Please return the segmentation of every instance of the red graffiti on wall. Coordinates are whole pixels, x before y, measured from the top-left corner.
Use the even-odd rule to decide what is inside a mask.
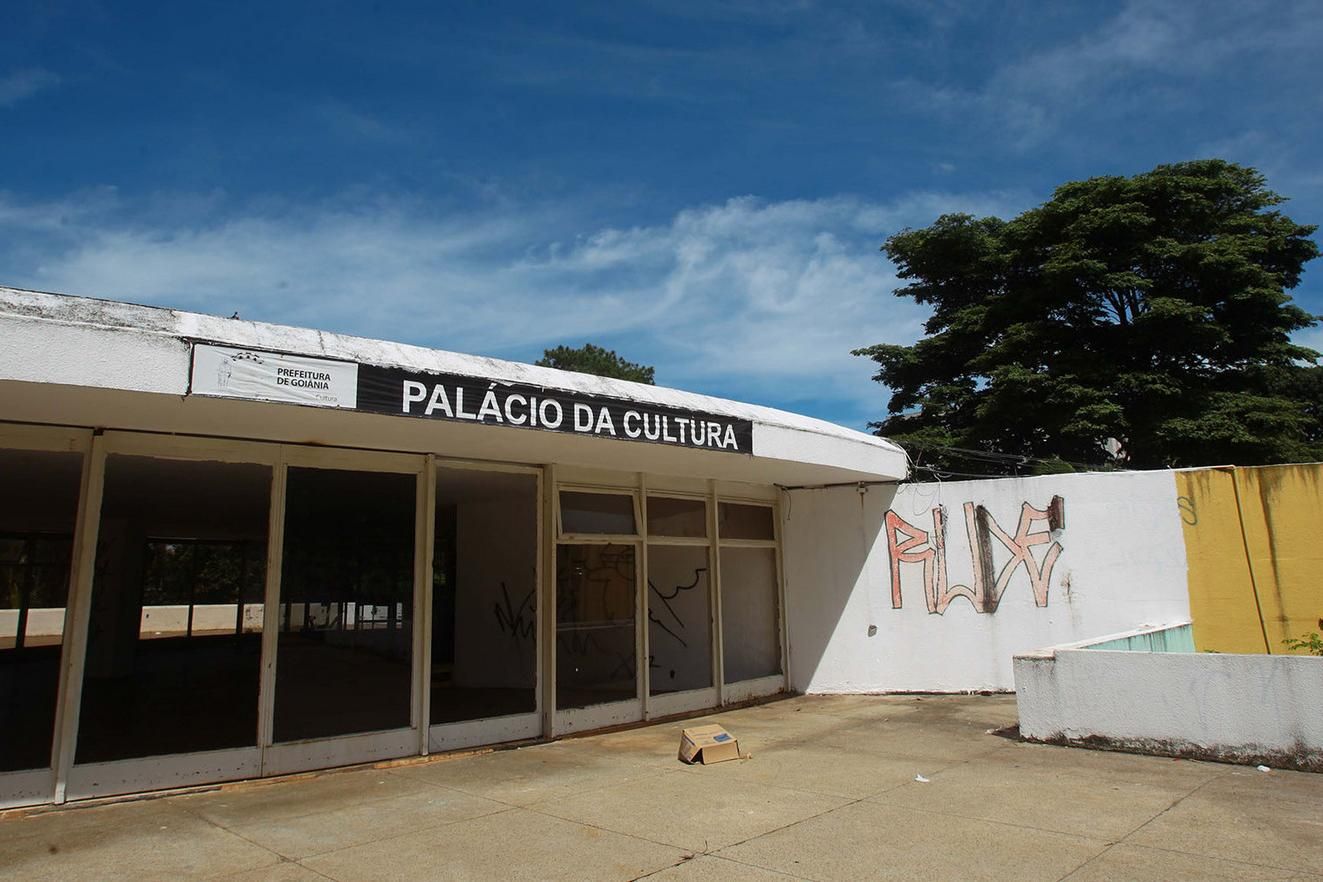
[[[1064,499],[1056,495],[1045,509],[1039,509],[1023,502],[1015,534],[1010,534],[993,519],[985,507],[968,502],[963,505],[966,531],[972,558],[972,585],[949,584],[947,574],[945,509],[940,506],[931,509],[932,531],[925,530],[906,521],[892,510],[886,511],[885,524],[891,572],[891,598],[893,609],[902,607],[901,564],[921,564],[926,607],[930,613],[942,614],[955,598],[966,597],[978,613],[994,613],[1016,570],[1023,567],[1028,577],[1036,607],[1047,607],[1051,573],[1063,549],[1052,533],[1064,527]],[[994,562],[992,541],[995,537],[1012,555],[998,570]],[[1040,561],[1033,554],[1033,547],[1051,543]],[[1041,521],[1043,529],[1034,529]]]

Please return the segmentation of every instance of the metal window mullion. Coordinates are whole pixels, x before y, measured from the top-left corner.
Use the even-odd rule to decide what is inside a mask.
[[[437,454],[430,454],[436,468],[440,468],[510,474],[520,474],[531,476],[541,474],[541,467],[534,465],[523,465],[498,461],[492,461],[447,457]]]
[[[264,775],[266,767],[266,751],[273,744],[274,722],[274,705],[276,684],[278,647],[281,624],[280,603],[282,584],[283,552],[288,470],[283,451],[278,451],[273,465],[268,526],[260,679],[259,685],[258,745],[262,753],[261,767]]]
[[[637,479],[628,483],[617,485],[607,485],[569,481],[558,484],[558,491],[610,495],[634,495],[637,491]]]
[[[84,455],[88,453],[91,430],[84,427],[37,425],[0,421],[0,448],[26,450],[56,452],[76,452]]]
[[[415,586],[413,602],[413,699],[410,716],[419,730],[419,755],[429,754],[431,682],[432,610],[432,579],[434,559],[436,468],[435,457],[426,455],[423,462],[423,468],[417,479],[415,523]]]
[[[282,458],[289,466],[322,470],[417,475],[422,473],[424,455],[354,448],[310,447],[296,445],[281,445]]]
[[[778,632],[780,636],[781,665],[784,689],[788,689],[790,684],[790,642],[788,629],[787,606],[786,600],[787,588],[783,559],[782,542],[781,508],[779,503],[773,508],[774,542],[774,563],[776,567],[776,575],[778,602]]]
[[[647,542],[654,545],[665,546],[690,547],[706,547],[711,544],[711,540],[706,537],[649,536]]]
[[[707,493],[696,492],[691,493],[661,489],[659,490],[650,490],[648,494],[655,498],[660,498],[684,500],[689,501],[699,501],[706,502],[709,498]]]
[[[208,436],[168,435],[121,430],[105,432],[106,453],[112,455],[125,455],[191,462],[250,463],[269,465],[273,463],[282,446],[266,442],[212,437]]]
[[[539,606],[541,645],[541,666],[539,687],[541,696],[542,735],[549,738],[555,734],[555,717],[557,709],[555,700],[556,656],[557,639],[556,635],[557,599],[556,573],[558,492],[554,464],[546,467],[542,484],[542,541],[543,578],[540,587],[541,595]]]
[[[757,540],[749,539],[723,539],[719,541],[722,546],[730,548],[776,548],[778,544],[776,539],[761,539]]]
[[[543,646],[545,609],[545,591],[544,580],[547,570],[544,559],[546,542],[545,479],[543,469],[536,469],[535,524],[535,602],[534,607],[535,629],[535,712],[538,716],[542,735],[548,735],[550,730],[546,727],[544,713],[545,705],[543,684],[545,667]]]
[[[557,541],[563,544],[600,544],[604,545],[615,544],[630,544],[640,541],[641,536],[633,534],[563,534],[558,537]]]
[[[106,458],[105,442],[102,435],[94,435],[84,457],[81,487],[73,547],[73,563],[67,600],[54,745],[54,803],[66,802],[67,782],[75,757],[86,657],[91,602],[96,562]]]
[[[718,510],[718,499],[715,480],[709,480],[708,518],[709,534],[709,560],[712,569],[710,583],[712,588],[713,642],[713,670],[719,706],[725,705],[724,646],[724,633],[722,611],[720,543]]]
[[[422,546],[418,570],[418,583],[414,595],[414,691],[418,706],[418,752],[425,757],[431,750],[431,623],[437,547],[437,458],[428,455],[418,478],[421,483],[418,488],[418,540]]]
[[[720,502],[735,503],[733,504],[767,507],[774,507],[776,503],[775,497],[771,498],[766,497],[746,496],[728,492],[718,492]]]
[[[639,673],[637,679],[636,689],[642,704],[642,718],[647,720],[650,691],[650,672],[649,595],[648,541],[641,541],[638,545],[638,566],[636,598],[636,650]],[[636,503],[636,526],[642,535],[646,537],[647,505],[646,475],[641,472],[637,475],[639,491]]]

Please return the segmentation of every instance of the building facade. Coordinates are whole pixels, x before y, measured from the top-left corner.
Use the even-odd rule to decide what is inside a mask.
[[[788,413],[671,390],[389,343],[91,299],[0,288],[0,808],[299,771],[583,731],[710,708],[794,688],[789,631],[787,591],[813,592],[813,582],[787,587],[786,488],[895,483],[907,474],[904,452],[884,440]]]

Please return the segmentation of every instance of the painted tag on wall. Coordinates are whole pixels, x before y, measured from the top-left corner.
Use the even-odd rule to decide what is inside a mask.
[[[695,411],[529,385],[457,375],[425,373],[360,364],[358,409],[380,413],[560,432],[750,455],[753,451],[751,421]]]
[[[358,401],[359,366],[354,363],[198,343],[194,345],[189,393],[208,396],[275,401],[324,407],[355,409]]]

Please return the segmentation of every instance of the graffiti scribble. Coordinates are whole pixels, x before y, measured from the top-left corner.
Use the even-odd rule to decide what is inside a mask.
[[[660,600],[676,627],[681,630],[685,629],[685,624],[674,608],[671,602],[683,592],[691,590],[697,587],[707,572],[706,566],[694,570],[693,580],[688,585],[676,584],[668,594],[662,591],[649,579],[648,584],[650,589]],[[658,618],[650,603],[648,611],[649,621],[655,624],[678,642],[683,647],[687,648],[688,644],[678,633]]]
[[[503,633],[507,633],[517,643],[532,637],[536,628],[535,601],[536,588],[530,589],[518,606],[514,606],[505,582],[501,581],[502,600],[493,605],[498,627]]]

